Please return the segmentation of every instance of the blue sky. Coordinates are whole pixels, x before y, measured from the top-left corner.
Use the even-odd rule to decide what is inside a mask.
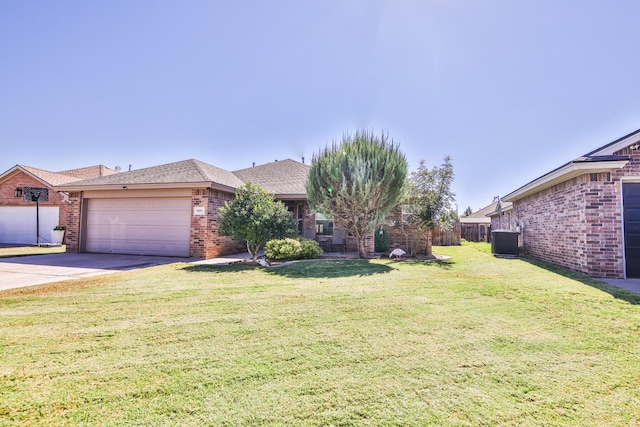
[[[413,171],[422,159],[431,167],[450,154],[456,175],[454,187],[460,212],[470,205],[475,210],[566,162],[640,128],[640,40],[637,22],[640,11],[639,1],[394,0],[150,1],[68,1],[4,0],[0,6],[0,172],[20,163],[53,171],[98,164],[135,169],[192,158],[233,170],[287,158],[310,161],[315,151],[359,128],[387,132],[405,154]]]

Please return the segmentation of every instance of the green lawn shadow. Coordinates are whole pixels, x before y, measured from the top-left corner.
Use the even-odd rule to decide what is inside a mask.
[[[579,282],[586,285],[607,293],[618,299],[625,301],[633,305],[640,305],[640,293],[635,292],[630,290],[614,286],[600,280],[575,272],[540,261],[529,258],[521,258],[522,260],[538,267],[562,276]]]
[[[388,273],[395,269],[390,266],[379,263],[373,263],[367,259],[329,260],[306,260],[287,263],[264,270],[270,274],[283,276],[291,278],[321,278],[344,277],[356,276],[361,277]]]
[[[367,259],[327,260],[316,259],[314,260],[306,260],[287,262],[269,267],[262,267],[248,263],[242,263],[227,265],[209,265],[205,264],[191,265],[184,267],[183,270],[196,273],[218,273],[239,272],[249,270],[260,269],[269,274],[282,276],[292,278],[324,278],[357,276],[358,277],[389,273],[394,269],[392,266],[384,264],[371,262]]]

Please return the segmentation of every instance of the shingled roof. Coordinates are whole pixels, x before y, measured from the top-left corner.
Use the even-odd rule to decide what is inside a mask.
[[[109,175],[115,174],[119,172],[119,167],[112,169],[107,167],[103,165],[97,165],[93,166],[67,170],[58,172],[56,173],[60,174],[75,177],[79,179],[89,179]]]
[[[204,185],[232,191],[237,187],[243,185],[243,182],[230,172],[214,166],[194,159],[182,161],[146,168],[75,182],[69,185],[60,186],[59,190],[68,191],[81,190],[85,188],[98,188],[127,186],[128,187],[143,187],[147,186],[160,187],[164,186],[177,187],[191,187],[195,185]]]
[[[269,193],[273,194],[277,197],[285,195],[306,198],[306,190],[305,186],[310,168],[310,166],[290,159],[284,160],[235,171],[232,173],[245,183],[250,182],[255,185],[259,186]]]
[[[495,211],[498,203],[497,200],[489,205],[465,217],[460,217],[460,222],[463,224],[491,224],[491,219],[487,215]]]
[[[17,165],[0,175],[0,182],[19,173],[23,173],[41,182],[43,185],[51,187],[55,185],[63,184],[79,180],[79,178],[45,170],[25,165]]]

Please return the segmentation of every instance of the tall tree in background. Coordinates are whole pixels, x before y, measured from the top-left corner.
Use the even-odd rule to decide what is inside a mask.
[[[442,165],[429,169],[422,159],[417,171],[411,173],[407,186],[407,198],[411,211],[412,222],[421,229],[427,232],[438,226],[448,229],[451,225],[452,218],[457,218],[457,214],[454,210],[455,194],[450,190],[454,177],[453,166],[451,162],[451,158],[446,156]],[[430,248],[428,247],[427,252],[430,256]]]
[[[405,156],[399,150],[399,146],[389,139],[387,134],[375,135],[371,132],[362,130],[353,135],[345,135],[340,143],[335,142],[314,155],[306,186],[307,196],[311,208],[315,211],[323,214],[344,225],[357,240],[359,257],[366,257],[365,237],[369,235],[382,223],[389,212],[400,203],[404,192],[404,186],[407,175],[407,162]]]
[[[474,213],[473,212],[472,208],[469,205],[465,210],[462,215],[462,217],[467,217]]]
[[[220,235],[231,236],[237,240],[246,240],[247,249],[255,263],[259,249],[271,239],[280,239],[297,235],[296,224],[293,215],[282,202],[277,201],[269,194],[260,187],[247,183],[246,185],[237,189],[235,199],[225,202],[224,206],[220,207],[217,218],[218,222],[218,231]]]

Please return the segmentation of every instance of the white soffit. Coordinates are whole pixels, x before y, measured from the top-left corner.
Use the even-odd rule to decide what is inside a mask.
[[[617,152],[629,146],[640,142],[640,132],[630,135],[630,136],[610,145],[588,154],[590,156],[600,156],[613,155]]]
[[[591,162],[587,161],[583,162],[572,162],[550,173],[535,180],[515,191],[502,198],[502,200],[509,202],[513,202],[550,187],[578,176],[588,173],[608,172],[614,169],[623,168],[629,161],[625,160],[614,160]]]

